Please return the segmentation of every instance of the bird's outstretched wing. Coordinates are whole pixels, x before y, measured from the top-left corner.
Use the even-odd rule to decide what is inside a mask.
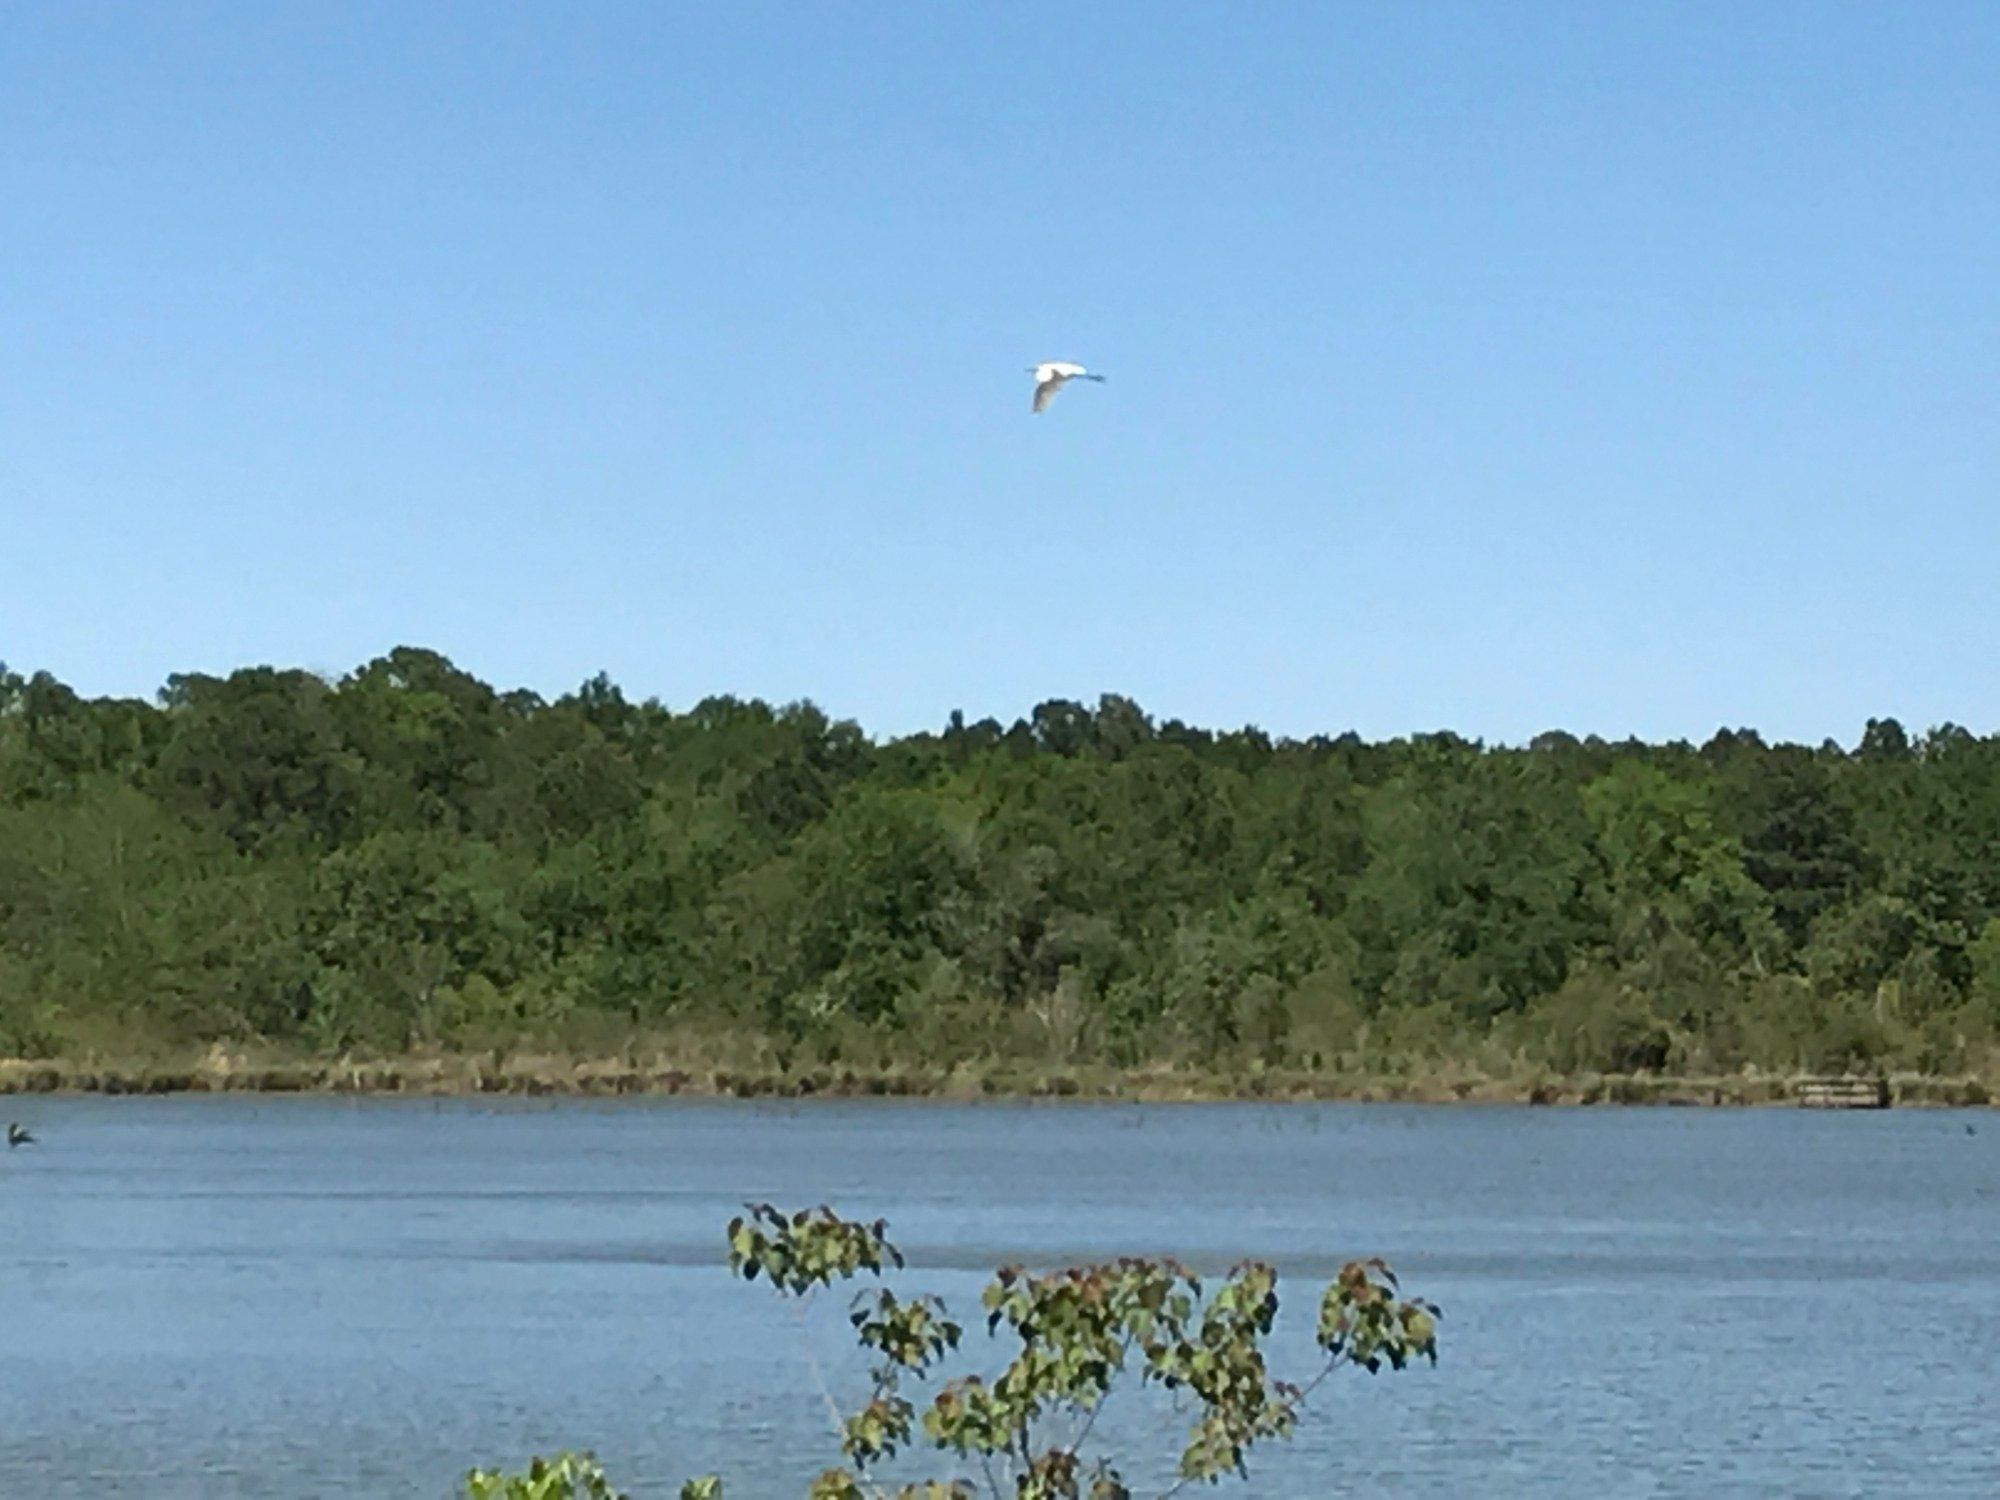
[[[1064,383],[1064,377],[1051,377],[1038,383],[1034,391],[1032,408],[1035,415],[1043,412]]]

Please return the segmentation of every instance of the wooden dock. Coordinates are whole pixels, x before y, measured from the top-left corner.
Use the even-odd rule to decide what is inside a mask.
[[[1801,1107],[1840,1109],[1883,1109],[1891,1106],[1891,1092],[1886,1078],[1818,1077],[1800,1079],[1795,1088],[1795,1099]]]

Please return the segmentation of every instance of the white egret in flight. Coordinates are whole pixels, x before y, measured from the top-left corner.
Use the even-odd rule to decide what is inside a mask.
[[[1071,379],[1082,379],[1102,383],[1105,379],[1104,375],[1090,373],[1080,365],[1064,362],[1044,362],[1030,369],[1036,380],[1032,406],[1033,412],[1038,414],[1044,411],[1057,392]]]

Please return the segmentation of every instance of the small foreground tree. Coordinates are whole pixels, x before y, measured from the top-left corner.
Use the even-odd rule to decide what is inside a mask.
[[[1263,1351],[1278,1311],[1278,1278],[1267,1262],[1244,1261],[1211,1287],[1176,1260],[1127,1258],[1042,1272],[1002,1266],[981,1296],[988,1337],[1003,1340],[1010,1358],[997,1375],[962,1374],[924,1391],[962,1342],[964,1330],[934,1296],[901,1297],[884,1285],[855,1295],[847,1314],[860,1347],[870,1355],[866,1401],[844,1412],[811,1360],[843,1458],[810,1483],[807,1500],[1132,1500],[1114,1459],[1090,1447],[1098,1415],[1121,1376],[1188,1398],[1194,1411],[1167,1497],[1195,1483],[1247,1477],[1248,1453],[1260,1440],[1291,1437],[1306,1400],[1338,1368],[1402,1369],[1415,1360],[1437,1361],[1437,1306],[1402,1295],[1392,1270],[1380,1259],[1349,1261],[1321,1293],[1314,1340],[1320,1368],[1302,1385],[1272,1378]],[[823,1207],[787,1214],[761,1203],[728,1226],[729,1265],[747,1280],[763,1279],[793,1305],[800,1322],[815,1295],[863,1274],[879,1279],[905,1263],[881,1222],[852,1222]],[[587,1456],[565,1455],[512,1478],[475,1470],[467,1479],[472,1500],[623,1500]],[[919,1445],[951,1456],[979,1477],[930,1478],[889,1489],[876,1477],[880,1465]],[[683,1486],[681,1500],[718,1500],[722,1485],[712,1476]]]

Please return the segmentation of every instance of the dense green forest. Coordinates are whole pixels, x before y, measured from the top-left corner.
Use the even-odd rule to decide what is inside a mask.
[[[0,671],[0,1056],[61,1057],[208,1044],[268,1043],[317,1053],[527,1047],[607,1054],[639,1044],[730,1050],[781,1066],[832,1059],[1314,1069],[1391,1075],[1450,1062],[1495,1070],[1721,1072],[1857,1066],[1990,1075],[2000,1049],[2000,737],[1871,721],[1855,747],[1774,745],[1738,729],[1694,747],[1541,735],[1524,747],[1488,747],[1444,733],[1369,744],[1350,734],[1297,741],[1155,721],[1126,698],[1044,703],[1011,727],[989,720],[881,742],[811,706],[710,699],[681,712],[629,700],[601,676],[557,701],[490,688],[432,652],[401,648],[337,681],[274,668],[170,678],[157,703],[81,697],[48,675]]]

